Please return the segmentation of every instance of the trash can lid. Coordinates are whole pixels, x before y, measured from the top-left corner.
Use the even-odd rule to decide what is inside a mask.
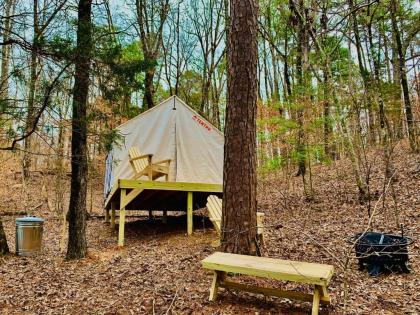
[[[16,222],[44,222],[45,220],[41,218],[28,216],[29,217],[18,218],[17,217]]]

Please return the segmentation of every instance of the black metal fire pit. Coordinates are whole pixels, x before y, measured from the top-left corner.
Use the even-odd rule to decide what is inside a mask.
[[[365,233],[359,233],[349,238],[349,243],[354,244],[356,254],[359,264],[359,269],[362,270],[366,268],[371,276],[376,276],[383,272],[398,271],[408,273],[410,272],[406,264],[409,258],[408,253],[408,245],[412,244],[413,240],[409,237],[373,232],[369,232]]]

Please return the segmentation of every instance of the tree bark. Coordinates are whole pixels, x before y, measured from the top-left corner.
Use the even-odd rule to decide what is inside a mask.
[[[87,156],[88,152],[87,143],[87,107],[89,84],[89,78],[92,44],[92,29],[91,14],[92,0],[80,0],[78,7],[78,18],[77,41],[75,68],[75,78],[73,96],[72,139],[71,148],[72,152],[71,163],[72,170],[71,183],[71,191],[69,209],[69,237],[67,253],[67,259],[76,259],[85,257],[87,249],[86,238],[86,211],[87,177],[88,169]]]
[[[239,0],[230,0],[231,15],[228,46],[228,90],[227,111],[225,131],[224,162],[224,189],[222,227],[222,249],[227,252],[253,255],[257,253],[256,230],[256,212],[257,208],[256,191],[257,184],[256,169],[256,123],[257,101],[257,62],[258,58],[257,41],[257,27],[258,5],[256,0],[245,1]]]
[[[5,233],[3,227],[1,217],[0,218],[0,256],[4,255],[9,253],[9,250]]]

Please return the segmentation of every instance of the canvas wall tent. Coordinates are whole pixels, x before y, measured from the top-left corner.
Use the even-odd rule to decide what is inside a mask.
[[[133,177],[134,173],[129,162],[128,149],[133,146],[137,147],[143,154],[153,154],[152,162],[167,159],[171,159],[169,175],[169,181],[174,182],[205,183],[222,185],[223,179],[223,154],[224,138],[222,133],[210,123],[177,97],[173,96],[147,111],[121,125],[117,129],[123,137],[122,141],[109,152],[106,163],[105,188],[105,196],[109,194],[118,179],[129,179]]]

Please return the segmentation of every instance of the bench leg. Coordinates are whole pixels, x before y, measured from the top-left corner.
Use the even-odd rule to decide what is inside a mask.
[[[320,294],[321,292],[321,297],[324,297],[329,298],[329,293],[328,295],[327,288],[324,286],[319,286]]]
[[[163,224],[167,224],[167,211],[163,211],[162,222]]]
[[[320,300],[320,296],[321,292],[319,288],[320,287],[316,285],[314,289],[313,300],[312,313],[310,314],[314,315],[318,315]]]
[[[217,293],[220,282],[224,280],[226,276],[226,273],[218,271],[214,271],[212,284],[210,289],[210,293],[209,300],[211,301],[215,301],[217,298]]]
[[[219,275],[217,271],[214,271],[213,279],[212,284],[210,289],[210,293],[209,300],[211,301],[215,301],[217,297],[217,293],[219,281],[218,280]]]

